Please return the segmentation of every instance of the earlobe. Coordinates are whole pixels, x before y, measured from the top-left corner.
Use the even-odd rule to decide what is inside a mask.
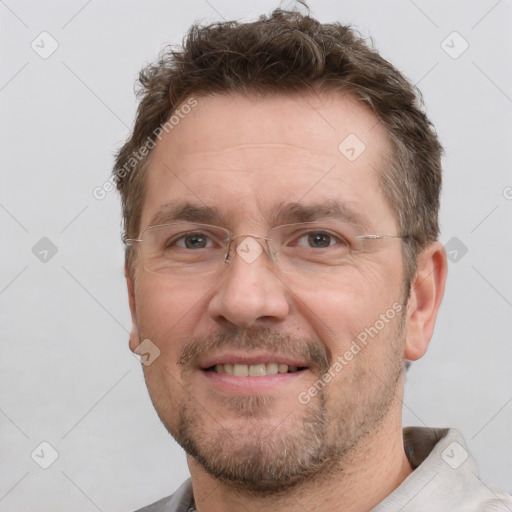
[[[136,304],[134,286],[134,281],[132,276],[131,278],[126,268],[125,278],[126,277],[130,311],[131,314],[132,324],[131,330],[129,338],[129,348],[133,353],[140,343],[136,311]]]
[[[426,353],[434,328],[439,308],[443,297],[447,273],[447,259],[443,245],[437,241],[428,245],[418,256],[417,268],[412,287],[408,308],[408,330],[404,356],[406,360],[416,360],[420,358]]]
[[[138,328],[136,324],[132,322],[132,326],[129,338],[129,347],[131,351],[135,353],[135,349],[140,345],[140,340],[138,332]]]

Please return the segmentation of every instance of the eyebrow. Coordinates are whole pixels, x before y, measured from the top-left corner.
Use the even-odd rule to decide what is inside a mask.
[[[336,200],[327,200],[319,204],[304,205],[300,203],[291,203],[278,205],[270,210],[270,217],[274,219],[275,225],[279,225],[293,223],[312,222],[320,220],[331,219],[341,221],[352,224],[356,227],[363,229],[371,229],[373,226],[367,216],[351,208],[348,203],[344,203]]]
[[[299,203],[289,203],[276,205],[265,212],[264,216],[270,227],[274,227],[285,224],[309,222],[330,219],[346,222],[364,230],[370,230],[374,228],[367,216],[362,213],[356,211],[347,204],[336,200],[327,200],[319,204],[306,205]],[[163,205],[151,219],[149,226],[178,222],[187,222],[225,226],[232,224],[233,217],[215,207],[195,204],[188,202],[171,202]]]
[[[187,202],[171,202],[163,205],[155,214],[151,219],[149,226],[153,226],[163,224],[181,221],[208,224],[214,224],[225,225],[227,219],[225,215],[217,208],[204,205],[197,205]]]

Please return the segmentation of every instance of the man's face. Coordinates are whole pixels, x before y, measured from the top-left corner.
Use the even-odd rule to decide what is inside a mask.
[[[361,251],[350,252],[341,265],[295,266],[293,271],[283,271],[279,254],[274,262],[264,250],[255,259],[243,257],[243,251],[260,251],[250,240],[266,247],[262,239],[239,237],[232,242],[239,248],[230,264],[221,263],[222,273],[195,272],[192,265],[180,274],[164,275],[148,271],[137,257],[134,276],[129,281],[135,335],[130,347],[147,338],[160,349],[160,356],[144,369],[148,388],[156,410],[171,434],[211,475],[255,491],[283,489],[343,461],[399,407],[406,325],[400,240],[368,240]],[[166,220],[166,212],[179,213],[179,220],[218,225],[233,234],[265,235],[277,225],[313,219],[333,231],[339,226],[353,234],[397,235],[396,221],[379,185],[378,173],[384,168],[384,156],[390,152],[383,127],[369,111],[351,98],[320,94],[246,99],[235,94],[196,98],[199,104],[155,147],[149,164],[140,231]],[[296,242],[324,252],[333,248],[313,245],[319,240],[305,236]],[[244,376],[248,373],[274,373],[277,369],[285,372],[271,375]],[[193,244],[179,250],[204,250]]]

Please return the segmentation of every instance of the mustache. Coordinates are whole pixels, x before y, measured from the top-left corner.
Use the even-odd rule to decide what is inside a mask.
[[[331,353],[319,340],[288,335],[267,327],[261,327],[243,328],[233,327],[204,337],[191,338],[187,343],[183,345],[178,363],[184,371],[197,367],[197,360],[200,355],[216,350],[229,349],[237,349],[252,350],[261,349],[282,355],[294,357],[307,361],[309,369],[322,374],[328,370],[331,364]]]

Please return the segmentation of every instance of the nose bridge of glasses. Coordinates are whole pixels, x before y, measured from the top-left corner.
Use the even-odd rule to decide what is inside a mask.
[[[274,263],[276,260],[275,250],[271,246],[272,239],[266,236],[248,233],[249,234],[239,234],[231,236],[226,239],[227,249],[226,247],[225,263],[232,263],[236,252],[246,263],[252,263],[259,257],[262,252],[265,252]]]

